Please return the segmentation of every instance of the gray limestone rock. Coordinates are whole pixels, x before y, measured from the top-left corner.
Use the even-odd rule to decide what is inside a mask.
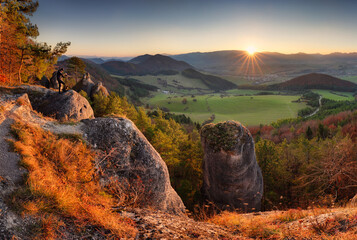
[[[92,120],[83,120],[84,125],[83,129],[84,135],[88,142],[96,148],[106,153],[98,163],[102,173],[102,185],[108,186],[115,182],[122,183],[130,183],[130,188],[140,196],[137,204],[141,207],[148,207],[176,214],[183,214],[185,207],[181,199],[171,186],[167,166],[160,156],[144,136],[130,120],[122,118],[97,118]]]
[[[53,117],[59,120],[64,121],[69,121],[67,120],[75,121],[79,121],[83,119],[92,118],[94,117],[94,113],[92,108],[86,98],[83,97],[79,94],[72,90],[60,94],[56,92],[53,92],[42,97],[35,109],[40,112],[47,116]]]
[[[238,122],[232,121],[228,121],[222,123],[205,125],[201,130],[201,140],[204,151],[203,172],[204,177],[203,190],[205,197],[214,203],[219,207],[223,209],[239,209],[243,211],[259,211],[261,206],[261,200],[263,192],[263,180],[261,172],[256,160],[254,145],[253,139],[248,129]]]

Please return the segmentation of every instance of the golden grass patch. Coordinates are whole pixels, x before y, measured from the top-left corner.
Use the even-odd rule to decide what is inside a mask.
[[[74,218],[79,225],[87,225],[87,224],[99,226],[111,231],[114,236],[121,237],[132,237],[136,235],[136,230],[131,220],[125,219],[111,209],[115,203],[111,196],[106,193],[99,184],[98,179],[94,171],[93,154],[83,142],[59,138],[51,133],[19,122],[19,121],[12,125],[12,130],[18,139],[14,144],[14,149],[22,155],[22,164],[28,169],[27,184],[30,196],[21,199],[22,208],[24,213],[33,214],[42,216],[43,227],[43,231],[48,233],[49,239],[54,238],[54,233],[56,229],[52,231],[54,224],[57,220],[56,215],[64,217]]]
[[[256,239],[357,239],[357,213],[356,209],[329,209],[322,208],[318,209],[305,210],[297,209],[293,209],[286,211],[267,212],[258,215],[252,214],[241,214],[233,212],[223,212],[210,218],[208,221],[212,223],[227,227],[232,231],[240,235]],[[319,219],[320,214],[325,215],[327,213],[328,217]],[[348,214],[341,214],[337,211],[343,211]],[[337,214],[333,214],[336,210]]]

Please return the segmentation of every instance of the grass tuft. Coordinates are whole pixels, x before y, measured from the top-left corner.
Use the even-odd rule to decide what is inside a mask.
[[[41,216],[42,226],[43,231],[48,239],[55,238],[55,234],[59,230],[54,226],[58,226],[59,221],[57,216],[74,218],[76,223],[80,225],[95,225],[110,230],[111,234],[117,237],[132,237],[136,235],[136,230],[133,225],[132,221],[123,218],[117,213],[113,212],[112,208],[115,203],[112,197],[104,192],[94,171],[93,154],[82,141],[59,138],[51,133],[19,122],[12,125],[12,130],[18,139],[14,144],[14,149],[22,155],[22,163],[28,170],[27,186],[28,190],[24,190],[24,194],[19,196],[14,196],[13,200],[17,202],[19,209],[22,209],[24,214],[38,215]]]
[[[286,211],[267,212],[260,215],[250,214],[242,214],[231,212],[223,212],[210,218],[208,222],[224,226],[241,236],[257,239],[357,239],[357,210],[352,208],[338,209],[323,209],[302,210],[300,209],[293,209]],[[327,214],[330,216],[328,217],[322,217]],[[340,212],[347,212],[347,215]]]

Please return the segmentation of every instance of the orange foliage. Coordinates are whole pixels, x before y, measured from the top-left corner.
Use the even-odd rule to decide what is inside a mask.
[[[112,208],[115,204],[111,196],[105,193],[101,187],[94,171],[93,154],[83,142],[72,142],[66,139],[57,139],[57,137],[49,132],[17,122],[12,127],[19,139],[14,145],[16,150],[21,154],[23,163],[29,171],[27,182],[29,188],[33,196],[34,200],[30,202],[26,201],[22,204],[27,213],[41,215],[44,220],[49,213],[57,212],[61,216],[75,218],[79,224],[90,224],[100,226],[111,231],[116,237],[132,237],[136,235],[136,230],[130,220],[122,218],[120,215],[112,211]],[[47,229],[51,237],[54,233]],[[52,225],[49,223],[45,226]]]
[[[8,80],[5,75],[0,74],[0,84],[3,83],[1,84],[6,83],[8,82]]]
[[[343,126],[342,131],[342,132],[344,136],[349,135],[353,141],[356,141],[357,137],[357,122],[353,121],[355,122],[349,123]]]
[[[1,40],[0,49],[0,74],[5,77],[0,77],[3,81],[0,80],[0,82],[7,81],[3,83],[12,83],[12,81],[16,76],[19,65],[18,59],[17,58],[19,54],[19,50],[16,42],[17,41],[16,36],[16,30],[15,26],[9,24],[6,21],[2,21],[0,31]]]

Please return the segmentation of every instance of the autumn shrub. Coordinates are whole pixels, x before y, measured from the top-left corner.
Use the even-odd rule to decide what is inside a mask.
[[[5,75],[0,74],[0,84],[4,84],[8,83],[8,80]]]
[[[33,214],[41,217],[44,227],[42,232],[47,232],[48,235],[53,237],[57,229],[52,231],[54,224],[53,223],[57,217],[71,218],[80,226],[87,225],[95,225],[110,230],[111,234],[118,237],[135,237],[136,231],[131,221],[123,218],[117,213],[113,212],[112,208],[115,204],[113,198],[104,191],[100,185],[95,170],[93,160],[93,154],[89,148],[81,141],[71,141],[67,139],[62,139],[51,133],[44,130],[19,122],[12,125],[12,130],[18,139],[14,144],[14,148],[22,157],[22,165],[26,167],[28,171],[26,186],[28,190],[14,197],[14,201],[19,205],[24,213]]]

